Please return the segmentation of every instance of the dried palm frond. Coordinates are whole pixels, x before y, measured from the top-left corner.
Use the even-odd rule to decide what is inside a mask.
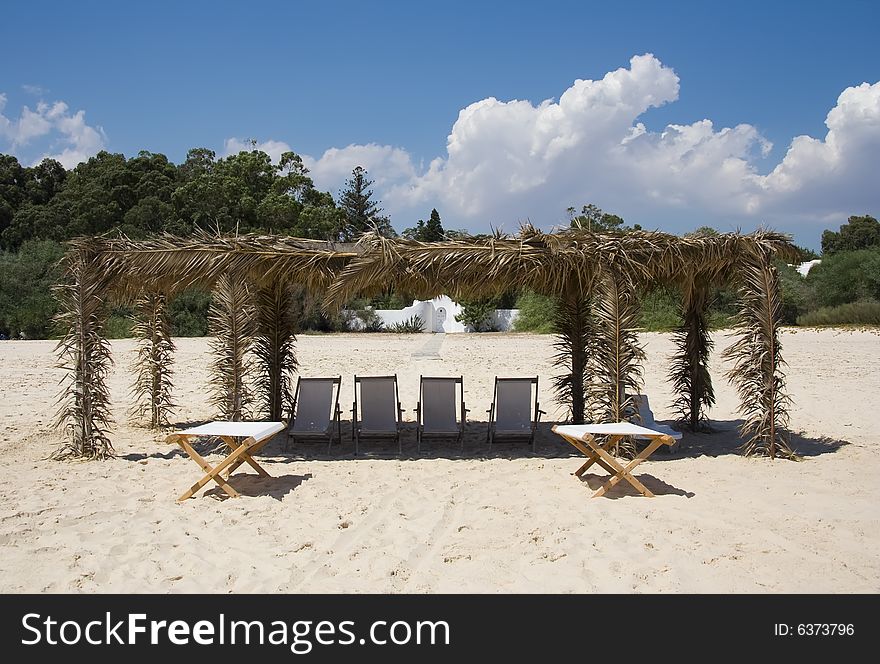
[[[292,377],[297,367],[294,334],[300,319],[295,315],[294,308],[298,299],[291,286],[281,280],[258,289],[255,294],[256,327],[253,342],[253,353],[256,361],[257,377],[256,387],[259,411],[271,421],[279,421],[291,411],[292,393]]]
[[[129,416],[139,419],[148,419],[149,427],[154,429],[168,426],[170,414],[175,406],[171,395],[173,387],[172,379],[175,345],[172,339],[166,297],[163,293],[145,292],[135,302],[133,317],[134,321],[132,330],[137,340],[137,350],[136,359],[132,367],[136,374],[136,380],[132,391],[134,403]]]
[[[597,280],[593,303],[592,312],[595,335],[592,346],[593,352],[589,360],[591,380],[590,401],[590,410],[594,418],[600,422],[616,422],[624,420],[633,407],[631,395],[640,393],[642,381],[641,363],[644,359],[644,351],[639,343],[637,334],[640,310],[636,291],[629,275],[616,270],[612,267]]]
[[[673,332],[673,341],[677,347],[676,353],[672,356],[669,377],[677,396],[672,406],[680,415],[681,421],[695,431],[707,420],[707,411],[715,402],[714,391],[708,366],[708,359],[714,344],[710,335],[708,322],[709,292],[708,280],[699,277],[688,281],[683,291],[682,314],[682,324]]]
[[[191,237],[183,238],[168,235],[135,242],[127,238],[105,239],[104,260],[117,266],[121,276],[116,287],[132,298],[145,287],[170,294],[189,287],[210,288],[223,274],[234,273],[256,285],[270,284],[280,278],[301,283],[311,290],[323,291],[343,266],[358,254],[357,245],[266,235],[244,235],[224,237],[198,232]]]
[[[59,398],[55,426],[64,430],[67,440],[52,456],[57,459],[71,458],[104,459],[113,456],[114,451],[107,433],[112,424],[109,390],[105,381],[113,364],[109,343],[104,335],[105,313],[104,297],[109,279],[108,273],[102,269],[98,259],[100,243],[81,242],[77,249],[68,253],[63,260],[64,274],[63,281],[54,290],[60,304],[60,311],[55,320],[66,330],[55,349],[58,357],[57,367],[65,371]]]
[[[254,329],[254,309],[246,282],[236,275],[222,275],[216,282],[208,315],[210,332],[214,337],[210,343],[214,358],[211,364],[211,404],[218,408],[221,420],[239,421],[250,418],[253,397],[249,381],[251,374],[251,359],[248,353],[251,346]]]
[[[736,325],[740,339],[730,346],[724,356],[734,361],[734,366],[727,374],[729,380],[735,384],[740,398],[740,410],[746,419],[740,430],[745,440],[742,449],[746,455],[763,454],[773,458],[779,455],[789,458],[795,457],[789,444],[787,430],[789,397],[784,393],[785,383],[782,369],[783,363],[777,331],[782,305],[777,272],[768,255],[755,254],[751,260],[743,261],[740,266],[741,284],[739,290],[741,306]]]
[[[586,394],[589,381],[589,359],[592,355],[595,333],[591,313],[591,303],[589,297],[576,292],[557,300],[554,323],[555,335],[554,347],[557,353],[553,356],[554,367],[563,368],[565,372],[553,378],[553,385],[557,402],[568,407],[570,421],[574,424],[584,424],[586,417]]]

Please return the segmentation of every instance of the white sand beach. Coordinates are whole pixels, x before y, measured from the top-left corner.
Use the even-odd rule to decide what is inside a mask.
[[[46,460],[61,438],[51,427],[60,371],[54,368],[53,341],[0,342],[0,452],[4,468],[0,482],[0,589],[4,592],[367,592],[372,593],[495,592],[714,592],[877,593],[880,589],[880,336],[874,331],[784,330],[781,337],[787,368],[794,446],[803,456],[802,462],[744,458],[737,453],[735,389],[722,377],[729,366],[719,358],[731,338],[716,332],[712,369],[718,403],[711,413],[715,434],[686,434],[678,452],[656,454],[634,472],[658,497],[648,500],[622,482],[605,497],[590,499],[604,480],[603,470],[588,471],[582,481],[571,474],[584,459],[548,428],[562,416],[552,398],[551,336],[506,334],[417,335],[365,334],[300,336],[297,343],[303,375],[343,375],[343,444],[328,457],[323,446],[304,447],[301,457],[281,454],[280,439],[266,446],[261,461],[272,479],[241,470],[231,480],[243,497],[230,500],[214,485],[180,505],[174,499],[202,475],[199,467],[160,434],[128,423],[134,342],[113,342],[116,366],[109,380],[117,423],[112,438],[118,458],[103,462],[61,462]],[[402,459],[392,443],[364,445],[371,457],[355,457],[349,424],[354,374],[396,374],[407,419],[413,420],[420,375],[462,375],[471,420],[462,457],[454,444],[429,444],[418,457],[412,423],[405,433]],[[537,375],[548,422],[542,424],[535,455],[524,445],[503,444],[487,455],[485,425],[494,376]],[[206,339],[177,339],[175,424],[182,425],[213,419],[207,396],[208,343]],[[645,388],[659,422],[672,419],[670,386],[665,380],[672,344],[669,334],[646,334]]]

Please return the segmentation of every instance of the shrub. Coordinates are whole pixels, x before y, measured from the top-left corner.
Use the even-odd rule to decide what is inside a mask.
[[[866,325],[880,325],[880,302],[874,301],[861,301],[830,307],[824,307],[800,316],[797,321],[800,326],[818,326],[847,324]]]
[[[641,300],[641,311],[640,328],[649,331],[670,331],[679,326],[681,322],[680,310],[681,306],[681,296],[674,288],[662,287],[653,289],[643,294]]]
[[[807,312],[815,298],[812,292],[812,287],[807,281],[795,268],[780,261],[776,261],[776,266],[779,276],[782,301],[782,323],[790,325],[796,324],[798,317]]]
[[[383,331],[384,326],[383,322],[373,309],[362,309],[355,311],[355,315],[360,322],[359,331],[370,333]]]
[[[171,300],[168,308],[171,325],[172,335],[184,337],[202,337],[208,335],[208,310],[211,300],[210,293],[199,289],[190,289],[182,292]]]
[[[132,332],[133,322],[131,309],[126,307],[118,307],[110,311],[105,324],[105,334],[108,339],[120,339],[132,337]]]
[[[824,307],[830,307],[862,300],[880,300],[880,248],[873,248],[837,253],[823,258],[821,263],[811,269],[806,279],[807,284],[812,287],[817,305]]]
[[[555,304],[553,298],[530,291],[524,291],[516,301],[515,307],[519,312],[514,324],[514,332],[528,332],[545,334],[554,332],[553,325],[555,314]]]
[[[492,298],[486,298],[478,300],[464,301],[460,302],[462,309],[461,313],[455,316],[456,321],[470,327],[473,331],[478,332],[494,331],[492,324],[492,315],[496,307],[496,299]]]
[[[56,300],[51,291],[51,286],[61,277],[58,262],[65,251],[59,243],[51,241],[33,241],[24,243],[18,253],[0,252],[0,331],[11,337],[16,337],[22,332],[30,339],[45,338],[53,332],[53,317],[58,309]]]
[[[409,319],[394,324],[386,331],[397,333],[419,333],[423,332],[424,322],[419,315],[412,315]]]

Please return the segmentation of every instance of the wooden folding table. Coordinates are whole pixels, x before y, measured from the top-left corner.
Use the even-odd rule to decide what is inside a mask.
[[[281,422],[238,422],[214,421],[199,426],[170,434],[166,438],[166,443],[176,443],[207,473],[177,500],[181,502],[190,498],[201,488],[213,480],[231,497],[238,497],[239,493],[227,482],[228,478],[241,464],[248,463],[260,476],[270,476],[252,457],[276,434],[286,426]],[[199,437],[218,437],[226,443],[230,452],[220,463],[213,467],[191,446],[190,440]],[[225,479],[220,473],[227,470]]]
[[[609,424],[557,425],[551,429],[589,458],[574,474],[579,477],[595,463],[607,471],[612,476],[592,496],[598,497],[603,495],[622,479],[626,480],[646,497],[654,497],[653,493],[632,475],[632,470],[662,445],[673,445],[675,441],[670,435],[642,427],[629,422],[618,422]],[[649,439],[649,444],[624,467],[609,451],[618,441],[627,436],[633,436],[644,439]],[[601,444],[596,441],[595,436],[607,436],[605,442]]]

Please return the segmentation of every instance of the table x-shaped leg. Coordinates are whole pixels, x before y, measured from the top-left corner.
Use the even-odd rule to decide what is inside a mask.
[[[610,467],[602,458],[581,440],[564,436],[562,437],[585,455],[588,459],[574,474],[579,477],[596,462],[599,465],[608,472],[612,474],[616,472],[614,468]],[[600,447],[604,450],[607,451],[619,441],[623,437],[618,435],[609,437],[605,444]]]
[[[252,455],[257,453],[270,439],[266,439],[257,444],[251,436],[240,443],[234,437],[228,436],[219,436],[231,450],[235,450],[243,445],[247,448],[234,463],[230,465],[226,472],[227,479],[231,476],[234,471],[241,465],[246,462],[260,475],[267,478],[271,475],[266,471],[253,459]]]
[[[249,445],[242,443],[216,466],[212,467],[189,443],[186,436],[173,434],[165,440],[170,443],[177,442],[184,450],[206,473],[203,477],[186,492],[178,498],[178,502],[184,501],[191,497],[204,486],[213,480],[231,497],[238,497],[239,493],[221,476],[222,471],[233,464],[243,455],[249,453]]]
[[[592,497],[600,497],[618,483],[621,479],[625,479],[646,497],[654,497],[653,493],[631,474],[633,469],[652,454],[662,444],[672,444],[672,440],[668,435],[654,437],[648,445],[629,462],[626,466],[622,466],[607,450],[611,445],[599,446],[591,436],[585,436],[585,441],[595,453],[599,457],[613,468],[612,477],[594,493]]]

